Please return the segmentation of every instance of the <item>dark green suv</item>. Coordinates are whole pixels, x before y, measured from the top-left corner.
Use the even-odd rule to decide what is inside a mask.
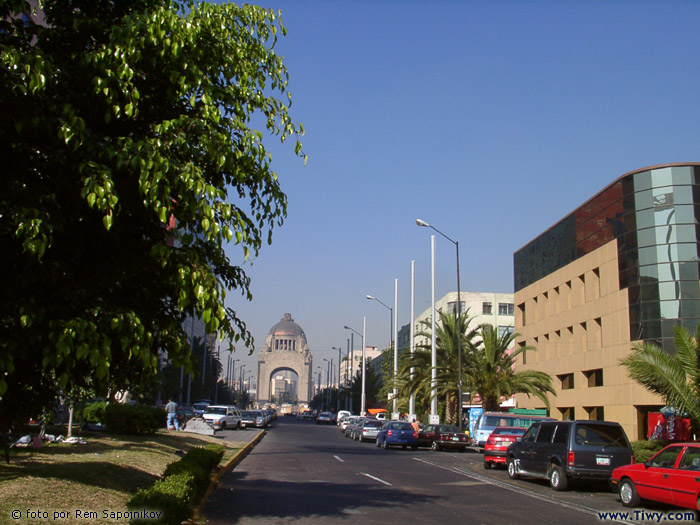
[[[566,490],[571,479],[587,479],[610,480],[613,468],[633,462],[633,452],[624,430],[618,423],[592,420],[578,420],[558,422],[538,422],[531,425],[520,440],[510,445],[507,450],[507,466],[509,477],[515,479],[521,476],[548,479],[553,490]]]

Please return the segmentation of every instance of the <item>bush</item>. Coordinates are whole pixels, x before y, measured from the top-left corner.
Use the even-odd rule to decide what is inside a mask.
[[[134,510],[146,509],[151,510],[157,510],[163,512],[163,519],[159,523],[178,525],[189,518],[194,507],[198,493],[197,486],[193,475],[186,472],[181,472],[159,480],[150,489],[139,489],[129,502],[128,507]],[[144,523],[153,523],[152,521],[140,520],[133,520],[129,523],[139,524]]]
[[[646,461],[663,448],[670,443],[662,440],[652,440],[650,441],[644,440],[642,441],[636,441],[631,443],[635,458],[635,462],[642,463]]]
[[[167,419],[167,413],[161,408],[155,407],[134,405],[115,403],[109,403],[104,410],[104,421],[110,433],[132,435],[155,433],[159,429],[165,427]]]
[[[223,447],[215,444],[210,444],[204,447],[191,448],[182,459],[169,465],[164,474],[164,478],[158,481],[149,489],[140,489],[128,503],[128,507],[135,510],[145,509],[162,511],[164,515],[163,523],[178,524],[190,517],[196,503],[206,489],[211,471],[216,467],[223,456]],[[132,520],[132,523],[146,523],[140,520]]]
[[[97,402],[91,403],[85,406],[83,410],[83,416],[84,420],[88,423],[96,424],[100,424],[104,423],[105,419],[105,410],[108,403],[104,402]]]

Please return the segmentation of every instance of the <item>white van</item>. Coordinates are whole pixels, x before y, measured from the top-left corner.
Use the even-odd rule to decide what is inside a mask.
[[[340,410],[337,414],[337,420],[336,418],[337,425],[340,425],[344,419],[350,417],[351,413],[350,411],[344,410]]]

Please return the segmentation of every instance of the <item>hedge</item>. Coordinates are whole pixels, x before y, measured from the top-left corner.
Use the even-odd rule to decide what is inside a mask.
[[[133,405],[117,403],[109,403],[104,410],[104,422],[107,427],[108,432],[116,434],[128,435],[151,434],[155,433],[158,429],[165,428],[167,419],[167,415],[163,408],[140,405]]]
[[[631,443],[636,463],[642,463],[646,461],[663,448],[670,443],[668,441],[658,440],[645,440],[641,441],[636,441]]]
[[[85,406],[83,410],[83,416],[86,422],[94,424],[103,424],[105,420],[105,416],[104,415],[107,403],[103,401],[101,402],[97,402],[91,403]]]
[[[210,444],[205,447],[198,447],[190,449],[182,459],[168,465],[162,479],[158,481],[150,489],[140,489],[128,503],[129,508],[135,510],[158,510],[163,512],[163,519],[159,523],[178,525],[190,517],[197,503],[204,493],[208,485],[211,472],[219,463],[223,456],[223,447],[215,444]],[[131,520],[132,524],[149,523],[153,521]]]

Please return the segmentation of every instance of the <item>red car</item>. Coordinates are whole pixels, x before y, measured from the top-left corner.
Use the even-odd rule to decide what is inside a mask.
[[[619,494],[622,505],[629,507],[634,507],[639,505],[642,499],[660,502],[695,510],[699,510],[698,501],[700,493],[700,443],[678,443],[667,446],[647,461],[643,463],[636,463],[615,468],[612,474],[611,484]]]
[[[518,427],[496,427],[489,436],[484,446],[484,469],[494,468],[497,465],[506,465],[506,451],[509,445],[514,442],[525,433],[526,429]]]
[[[418,446],[425,447],[431,447],[434,451],[439,451],[443,449],[452,449],[464,452],[467,447],[471,445],[471,439],[464,432],[460,432],[458,426],[440,424],[438,425],[428,425],[418,433]]]

